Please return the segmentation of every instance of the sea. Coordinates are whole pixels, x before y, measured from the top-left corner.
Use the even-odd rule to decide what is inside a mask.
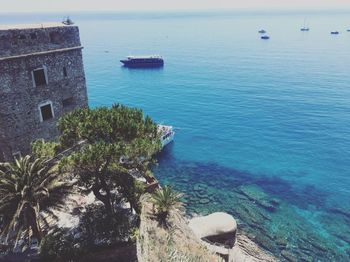
[[[238,222],[238,232],[246,235],[282,261],[350,261],[350,31],[350,10],[326,11],[229,11],[140,13],[142,12],[71,13],[70,18],[79,25],[90,107],[109,106],[115,103],[141,108],[158,123],[173,126],[176,133],[174,142],[170,144],[157,156],[158,162],[153,168],[154,175],[164,184],[184,193],[184,202],[188,216],[203,215],[220,211],[232,214]],[[129,55],[140,55],[157,54],[164,56],[165,67],[156,69],[129,69],[122,67],[119,60]],[[61,21],[66,14],[50,13],[0,14],[0,24]],[[271,39],[262,41],[259,29],[265,29]],[[311,29],[307,33],[299,30],[305,25]],[[339,31],[339,35],[330,35],[335,30]]]

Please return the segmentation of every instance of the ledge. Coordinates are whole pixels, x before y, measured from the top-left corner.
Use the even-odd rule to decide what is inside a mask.
[[[66,51],[78,50],[83,49],[83,46],[75,46],[77,47],[73,47],[67,48],[57,49],[45,51],[32,53],[19,55],[12,56],[0,58],[0,61],[2,61],[14,59],[18,59],[25,58],[33,56],[44,55],[55,53],[68,52]]]

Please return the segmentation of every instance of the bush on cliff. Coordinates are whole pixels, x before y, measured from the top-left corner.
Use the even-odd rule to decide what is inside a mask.
[[[171,210],[178,209],[182,206],[181,202],[182,194],[175,191],[169,186],[166,186],[162,188],[157,190],[152,194],[152,198],[151,201],[155,207],[156,209],[156,214],[158,218],[160,223],[164,225],[166,224],[169,213]]]

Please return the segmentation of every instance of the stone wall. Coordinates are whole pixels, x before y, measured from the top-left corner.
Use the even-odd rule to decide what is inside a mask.
[[[80,46],[79,30],[77,26],[68,26],[61,24],[44,24],[40,25],[22,25],[9,29],[4,29],[0,28],[0,58],[47,51]]]
[[[0,56],[4,54],[28,54],[25,56],[14,56],[7,58],[0,58],[0,160],[10,160],[15,152],[19,152],[23,155],[28,153],[30,148],[30,144],[34,139],[42,138],[50,140],[55,138],[58,134],[57,121],[63,114],[72,110],[78,107],[87,107],[87,94],[79,36],[77,27],[68,26],[62,27],[46,29],[37,29],[19,30],[22,34],[29,35],[35,31],[41,41],[37,46],[28,41],[28,46],[24,46],[23,49],[16,50],[11,47],[5,51],[0,47]],[[75,34],[61,44],[57,44],[60,49],[53,50],[45,37],[48,32],[56,32],[56,31],[66,35]],[[33,82],[33,70],[44,67],[46,69],[47,85],[35,86]],[[52,103],[54,117],[50,120],[42,121],[39,106],[44,103]],[[40,53],[24,53],[40,49]],[[10,41],[13,40],[13,33],[10,29]],[[4,32],[0,30],[0,35],[5,36]],[[45,48],[50,49],[45,51]]]

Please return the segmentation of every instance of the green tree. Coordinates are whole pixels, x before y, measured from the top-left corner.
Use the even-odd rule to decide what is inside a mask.
[[[158,189],[152,194],[152,198],[151,201],[155,207],[156,208],[157,216],[161,223],[165,224],[167,221],[168,216],[170,211],[178,209],[182,206],[181,199],[183,195],[183,194],[179,193],[175,191],[169,186],[165,186],[164,188]]]
[[[138,146],[138,153],[142,153],[146,157],[160,150],[159,136],[157,130],[157,126],[149,116],[144,117],[142,110],[134,108],[130,108],[122,105],[116,104],[110,108],[106,107],[102,107],[93,109],[84,108],[76,110],[67,114],[60,119],[58,126],[61,132],[60,141],[63,147],[70,147],[82,140],[86,140],[91,144],[96,142],[115,143],[120,142],[131,145]]]
[[[52,211],[63,209],[65,205],[65,199],[72,189],[72,184],[63,181],[61,176],[58,175],[56,166],[52,166],[47,163],[45,158],[33,158],[28,156],[19,159],[14,163],[0,163],[0,213],[2,217],[1,235],[6,237],[8,240],[13,237],[17,241],[23,233],[27,235],[30,242],[30,232],[40,242],[42,235],[42,225],[49,225],[47,219],[56,217]]]
[[[113,197],[112,190],[116,188],[116,186],[113,180],[114,173],[112,173],[111,167],[112,163],[119,161],[119,158],[123,150],[115,144],[108,144],[101,142],[100,143],[92,144],[86,146],[79,151],[64,159],[63,162],[68,170],[77,177],[77,182],[78,186],[83,187],[86,193],[93,192],[96,198],[102,202],[106,209],[107,213],[112,214],[113,212]],[[127,170],[118,170],[121,172],[127,173]]]
[[[64,116],[59,122],[59,128],[61,132],[60,142],[63,148],[68,148],[83,140],[88,142],[81,150],[69,156],[63,161],[64,165],[70,172],[76,176],[79,185],[83,187],[86,191],[92,191],[98,200],[100,200],[105,206],[107,213],[113,214],[113,207],[116,197],[121,194],[130,204],[137,211],[139,211],[138,199],[143,191],[142,186],[129,174],[128,170],[135,168],[143,172],[148,170],[148,165],[152,160],[152,156],[159,151],[161,147],[156,124],[148,117],[144,117],[142,110],[127,107],[120,105],[114,105],[110,108],[104,107],[93,109],[78,109]]]

